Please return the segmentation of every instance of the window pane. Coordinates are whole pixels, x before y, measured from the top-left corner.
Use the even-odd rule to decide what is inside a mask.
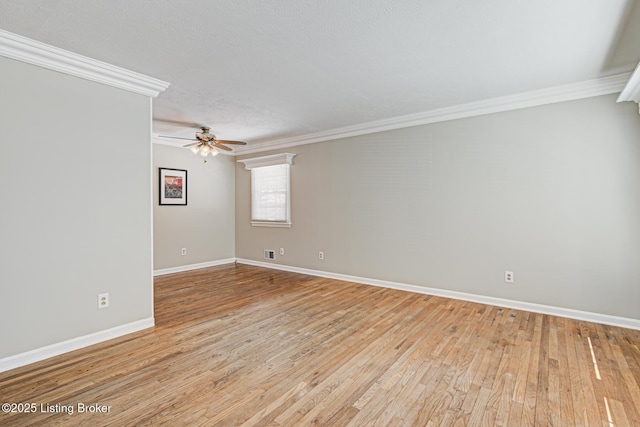
[[[254,168],[251,170],[252,176],[252,220],[261,221],[276,221],[289,222],[288,214],[289,212],[288,202],[289,180],[289,164],[282,164],[280,165],[269,166]]]

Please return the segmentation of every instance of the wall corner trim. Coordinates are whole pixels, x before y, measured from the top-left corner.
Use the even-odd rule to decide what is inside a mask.
[[[15,355],[0,359],[0,372],[3,372],[65,353],[92,345],[115,338],[155,326],[154,318],[150,317],[108,329],[39,348]]]
[[[33,40],[4,30],[0,30],[0,56],[6,57],[85,79],[154,98],[169,87],[170,83],[87,57]]]
[[[532,312],[551,315],[636,330],[640,330],[640,319],[626,318],[559,307],[473,294],[387,281],[360,277],[277,264],[238,258],[237,263],[269,268],[274,269],[351,282],[423,294],[473,302]]]
[[[635,70],[631,75],[616,102],[632,101],[640,104],[640,63],[639,63]]]

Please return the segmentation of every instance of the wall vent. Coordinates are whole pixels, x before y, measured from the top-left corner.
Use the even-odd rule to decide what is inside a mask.
[[[274,260],[275,258],[275,251],[273,250],[264,250],[264,259],[270,260]]]

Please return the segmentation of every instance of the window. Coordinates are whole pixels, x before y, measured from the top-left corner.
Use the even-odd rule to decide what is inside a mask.
[[[251,170],[252,199],[251,204],[251,221],[266,221],[281,222],[290,224],[289,193],[289,164],[278,165],[259,167]]]
[[[294,154],[288,153],[276,155],[242,160],[238,161],[245,164],[245,169],[251,170],[251,222],[253,226],[291,227],[290,192],[290,167]]]

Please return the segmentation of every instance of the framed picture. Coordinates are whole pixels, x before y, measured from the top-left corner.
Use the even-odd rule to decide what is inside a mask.
[[[172,169],[166,168],[159,168],[159,205],[187,205],[187,170]]]

